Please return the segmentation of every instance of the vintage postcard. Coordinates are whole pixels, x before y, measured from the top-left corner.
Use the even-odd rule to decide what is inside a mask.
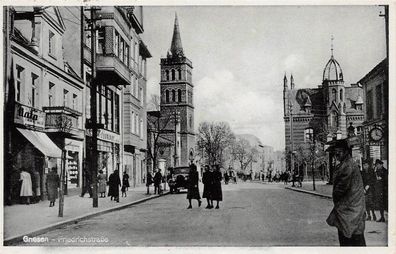
[[[176,2],[166,4],[148,1],[74,2],[34,2],[14,3],[9,1],[2,4],[3,126],[3,250],[11,252],[31,247],[136,247],[135,252],[146,251],[145,247],[167,247],[148,251],[224,251],[224,247],[233,247],[230,252],[272,250],[293,252],[318,251],[317,247],[357,247],[336,249],[323,248],[328,251],[367,252],[374,246],[381,253],[391,253],[394,245],[394,171],[394,101],[394,29],[395,5],[393,1],[373,2],[291,2]]]

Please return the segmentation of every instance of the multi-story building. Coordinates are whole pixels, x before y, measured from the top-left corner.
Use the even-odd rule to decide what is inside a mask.
[[[107,175],[118,169],[121,175],[124,170],[129,174],[132,187],[142,182],[145,170],[146,130],[146,59],[152,56],[139,36],[143,31],[143,7],[125,6],[103,6],[95,13],[102,18],[97,22],[96,41],[96,67],[98,88],[97,93],[97,122],[104,125],[99,131],[98,139],[99,161],[99,168]],[[90,101],[90,89],[91,65],[90,61],[91,51],[91,31],[84,31],[83,57],[84,63],[84,79],[87,83],[86,96],[86,102]],[[86,27],[90,18],[91,11],[84,11],[84,27]],[[90,118],[90,104],[86,103],[86,110],[87,122]],[[87,132],[87,140],[90,141],[90,132]],[[89,153],[87,150],[87,158]]]
[[[311,171],[310,167],[311,163],[301,162],[299,164],[295,156],[296,152],[309,149],[312,138],[325,142],[334,138],[345,138],[348,134],[348,128],[352,126],[359,135],[362,131],[362,126],[364,118],[363,88],[357,84],[352,84],[348,85],[344,83],[344,76],[340,65],[333,55],[333,48],[332,54],[323,71],[323,75],[322,84],[315,88],[306,89],[306,88],[297,89],[292,74],[290,78],[290,87],[285,74],[283,85],[284,118],[285,124],[285,136],[287,163],[288,170],[302,170],[308,177]],[[331,153],[329,162],[315,168],[317,177],[323,170],[320,168],[329,166],[331,179],[333,166],[335,166],[332,154]],[[294,160],[294,165],[290,162]],[[357,153],[357,160],[359,156]]]
[[[15,187],[19,178],[19,171],[22,167],[29,169],[35,185],[40,191],[44,200],[46,175],[52,166],[57,168],[60,174],[62,149],[65,150],[67,190],[79,189],[85,182],[83,171],[88,167],[91,133],[89,129],[85,130],[86,123],[90,121],[91,116],[90,105],[91,59],[91,35],[89,27],[91,10],[78,6],[61,6],[57,7],[6,7],[5,45],[5,73],[7,77],[5,114],[13,120],[6,124],[5,138],[11,140],[8,151],[12,151],[7,156],[12,162],[6,173],[7,199],[15,199],[18,195]],[[102,18],[96,21],[96,32],[97,114],[97,122],[101,124],[98,136],[99,168],[108,174],[119,168],[121,175],[124,170],[130,175],[131,186],[141,184],[145,169],[146,134],[146,59],[152,56],[139,36],[143,32],[142,7],[122,6],[100,7],[95,13]]]
[[[387,167],[388,161],[388,91],[389,87],[388,80],[388,70],[387,59],[384,59],[358,82],[364,87],[364,97],[366,106],[365,109],[366,120],[363,124],[364,140],[364,158],[370,158],[374,161],[378,159],[382,160]]]
[[[60,173],[62,148],[65,151],[68,183],[69,187],[81,187],[81,172],[84,146],[83,115],[83,81],[64,57],[65,51],[64,39],[65,33],[68,28],[62,17],[59,7],[7,7],[12,18],[9,40],[9,48],[7,52],[10,60],[6,68],[10,68],[9,76],[7,108],[13,107],[14,117],[7,122],[11,135],[11,145],[12,167],[6,167],[7,173],[6,183],[11,190],[7,199],[15,199],[19,194],[15,192],[15,179],[19,179],[19,171],[22,167],[30,171],[33,181],[35,195],[40,196],[43,200],[46,195],[45,183],[47,174],[51,168],[56,167]]]

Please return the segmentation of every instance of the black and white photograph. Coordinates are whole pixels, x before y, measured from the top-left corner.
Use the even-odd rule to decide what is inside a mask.
[[[395,2],[308,3],[206,2],[176,2],[172,3],[121,1],[106,2],[86,1],[43,3],[37,1],[21,4],[5,1],[2,5],[3,122],[2,197],[3,250],[12,251],[15,246],[26,252],[32,247],[233,247],[237,249],[271,247],[359,247],[341,250],[357,253],[367,247],[380,247],[381,253],[391,253],[394,245],[394,178],[393,147],[389,142],[394,135],[394,103],[390,98],[394,93],[394,53],[393,46]]]

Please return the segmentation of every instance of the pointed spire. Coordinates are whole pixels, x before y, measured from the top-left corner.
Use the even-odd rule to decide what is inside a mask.
[[[291,89],[295,89],[293,88],[295,87],[294,80],[292,73],[290,79]]]
[[[172,56],[184,56],[181,40],[178,21],[177,14],[178,13],[175,13],[175,17],[174,28],[171,46],[170,52]]]
[[[288,86],[288,81],[286,76],[286,72],[285,71],[283,82],[284,80],[284,88],[287,88]]]

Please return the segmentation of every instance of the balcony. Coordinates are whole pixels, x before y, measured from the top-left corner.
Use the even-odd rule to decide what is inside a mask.
[[[97,55],[96,63],[97,75],[98,80],[103,82],[106,85],[112,85],[117,86],[121,85],[125,86],[130,84],[131,76],[129,68],[123,63],[121,61],[118,57],[113,54],[106,55]]]
[[[82,113],[70,108],[63,106],[54,106],[50,107],[43,107],[44,112],[46,113],[45,128],[47,132],[56,132],[61,133],[66,136],[83,139],[84,135],[84,131],[80,127],[79,119],[82,115]]]

